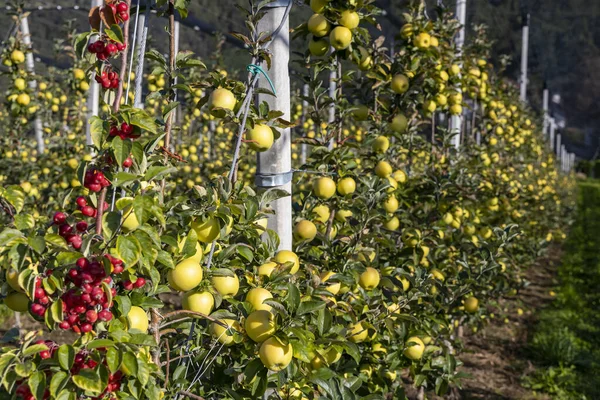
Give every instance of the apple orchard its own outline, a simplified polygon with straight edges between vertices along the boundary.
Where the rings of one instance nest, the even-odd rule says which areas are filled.
[[[313,14],[290,32],[290,65],[298,72],[291,83],[291,116],[270,107],[265,98],[277,96],[267,83],[278,54],[270,47],[277,32],[258,29],[272,9],[266,1],[238,1],[248,31],[233,34],[245,44],[249,71],[234,71],[218,60],[209,66],[189,51],[174,52],[174,16],[186,19],[188,0],[157,0],[152,16],[171,42],[166,55],[151,47],[131,50],[141,32],[133,23],[146,10],[126,0],[106,0],[89,13],[90,31],[70,33],[64,51],[72,58],[69,70],[50,69],[41,77],[27,68],[26,57],[32,52],[19,29],[4,43],[2,76],[9,86],[1,108],[0,191],[0,299],[32,329],[8,330],[0,355],[1,391],[13,399],[55,399],[403,399],[411,392],[446,394],[460,379],[461,336],[465,330],[476,331],[492,317],[499,298],[517,296],[526,270],[553,240],[564,239],[565,216],[572,207],[572,179],[560,172],[541,132],[541,118],[519,100],[515,84],[501,77],[502,67],[488,63],[491,46],[482,27],[459,53],[453,40],[461,25],[444,5],[425,13],[421,2],[408,9],[393,44],[377,31],[381,11],[370,0],[313,0],[293,5]],[[257,154],[266,153],[291,132],[292,191],[256,187]],[[287,197],[292,204],[293,245],[286,247],[268,222],[278,210],[271,205]],[[94,83],[100,87],[99,115],[89,115],[88,92]],[[465,114],[471,121],[458,135],[449,128],[449,118]],[[16,24],[27,16],[22,5],[13,9]],[[36,120],[41,124],[41,136],[33,137]]]

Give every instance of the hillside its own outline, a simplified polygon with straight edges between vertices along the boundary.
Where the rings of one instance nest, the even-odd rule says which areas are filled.
[[[534,108],[541,108],[541,96],[544,79],[552,92],[562,95],[562,106],[569,126],[575,128],[564,133],[570,141],[585,144],[582,131],[593,129],[600,119],[600,112],[596,106],[600,97],[600,79],[598,71],[600,66],[600,3],[581,0],[565,0],[560,2],[547,0],[481,0],[468,2],[468,24],[487,24],[490,28],[490,35],[495,41],[493,58],[497,63],[501,55],[510,55],[512,60],[505,73],[509,78],[517,80],[519,75],[521,44],[521,15],[526,9],[531,13],[530,48],[529,68],[530,72],[529,99]],[[44,61],[64,65],[71,61],[54,51],[54,42],[66,37],[68,30],[73,29],[81,30],[86,28],[81,14],[86,12],[88,1],[74,0],[55,0],[51,2],[35,0],[28,2],[28,7],[49,6],[63,6],[63,10],[49,9],[32,12],[30,24],[36,50]],[[229,4],[246,4],[237,0],[194,0],[190,7],[190,18],[198,20],[220,32],[245,31],[244,23],[240,13]],[[180,49],[189,49],[206,59],[212,55],[218,43],[213,35],[186,27],[181,28]],[[401,22],[402,8],[407,1],[377,0],[378,5],[386,10],[387,16],[381,19],[383,32],[390,39],[396,34]],[[242,70],[245,66],[245,57],[239,57],[241,49],[226,42],[223,47],[223,62],[230,69]],[[165,49],[166,42],[156,42],[157,33],[164,28],[165,20],[154,17],[151,22],[151,41],[160,49]],[[300,5],[293,8],[291,26],[301,23],[310,15],[310,8]],[[11,24],[10,17],[2,13],[0,20],[4,38]],[[429,0],[431,13],[436,0]],[[445,2],[450,7],[456,6],[453,0]],[[72,10],[73,5],[78,5],[81,10]]]

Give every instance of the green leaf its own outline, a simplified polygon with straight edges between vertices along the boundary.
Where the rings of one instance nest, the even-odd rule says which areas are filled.
[[[164,175],[173,173],[177,172],[177,168],[168,166],[153,166],[149,168],[148,169],[144,177],[144,181],[151,181],[152,179],[160,177]]]
[[[68,251],[64,252],[60,252],[57,256],[56,258],[59,266],[70,265],[75,263],[79,258],[83,257],[83,254],[78,252],[71,251]]]
[[[105,347],[113,347],[115,344],[115,342],[111,340],[107,339],[97,339],[88,343],[86,347],[89,349],[93,349]]]
[[[285,299],[288,309],[290,313],[294,313],[297,309],[300,304],[300,293],[297,287],[294,283],[288,283],[288,292]]]
[[[136,180],[139,179],[139,176],[135,174],[127,172],[121,171],[119,172],[118,172],[114,175],[113,184],[116,187],[120,187],[125,185],[126,184]]]
[[[170,253],[167,252],[163,250],[159,250],[158,252],[157,261],[161,264],[171,269],[175,268],[175,265]]]
[[[141,111],[135,113],[131,115],[130,124],[138,127],[143,130],[147,131],[153,134],[157,134],[157,126],[154,118],[148,115],[145,112]]]
[[[112,139],[111,145],[116,160],[118,165],[122,165],[124,161],[128,158],[131,153],[132,143],[129,139],[124,140],[117,136]]]
[[[112,237],[117,231],[121,225],[121,217],[119,213],[115,211],[111,211],[103,214],[102,218],[102,222],[103,230],[105,237]]]
[[[101,376],[95,370],[87,369],[82,369],[78,374],[72,377],[72,379],[76,386],[86,391],[97,393],[101,393],[104,389]]]
[[[104,134],[108,129],[108,123],[102,119],[94,115],[90,120],[90,130],[92,141],[94,145],[97,149],[101,149],[103,145],[104,141]],[[82,180],[80,177],[80,181]]]
[[[151,197],[147,196],[137,196],[133,202],[133,210],[138,221],[142,224],[147,221],[151,212],[152,206],[153,208],[154,203]]]
[[[317,328],[319,332],[319,333],[322,337],[326,332],[328,332],[331,327],[332,320],[332,316],[330,312],[325,308],[323,308],[318,310],[317,317]]]
[[[180,102],[176,101],[172,101],[174,102],[170,102],[167,106],[164,107],[163,112],[163,119],[165,119],[166,120],[169,115],[170,114],[179,106]]]
[[[325,308],[326,304],[324,301],[315,301],[309,300],[311,301],[301,302],[300,304],[297,311],[297,315],[301,315],[309,313],[311,313],[320,309]]]
[[[24,238],[24,236],[22,232],[16,229],[10,228],[5,228],[0,234],[0,247],[8,246],[11,242],[15,240],[20,238]]]
[[[42,371],[36,371],[29,377],[28,381],[28,385],[30,389],[36,400],[40,400],[43,399],[46,386],[46,374]]]
[[[123,355],[122,368],[123,372],[127,375],[133,376],[137,376],[138,372],[138,366],[137,359],[136,355],[132,352],[127,352]]]
[[[62,389],[60,393],[57,395],[56,400],[76,400],[76,396],[77,396],[75,392],[71,390],[64,388],[66,389]]]
[[[59,235],[53,233],[49,233],[44,236],[47,245],[52,245],[50,246],[58,247],[63,249],[68,250],[67,243],[65,239]]]
[[[268,383],[267,378],[267,374],[268,370],[265,368],[260,370],[255,379],[253,383],[251,391],[252,391],[252,395],[256,398],[260,398],[265,393]]]
[[[255,377],[261,370],[265,368],[260,359],[254,359],[254,360],[248,363],[244,371],[245,380],[247,383],[251,383]]]
[[[253,258],[253,253],[251,249],[245,246],[238,246],[237,249],[236,248],[238,254],[249,262],[252,262]]]
[[[75,351],[73,347],[67,344],[63,344],[58,348],[57,353],[57,359],[62,369],[69,371],[73,365],[75,357]]]
[[[196,231],[194,229],[190,229],[185,239],[184,245],[182,249],[181,254],[186,258],[193,256],[196,252],[196,247],[198,243]]]
[[[48,350],[48,346],[44,344],[35,344],[26,348],[23,352],[23,356],[25,357],[33,355],[39,353],[39,352]]]
[[[182,18],[186,18],[188,14],[188,8],[191,1],[192,0],[175,0],[174,5],[181,17]]]
[[[145,386],[148,383],[150,375],[150,371],[149,367],[143,357],[141,357],[137,359],[138,369],[137,373],[137,377],[141,384]]]
[[[35,225],[35,220],[33,216],[29,214],[20,214],[15,216],[14,221],[15,226],[19,229],[22,230],[32,229]]]
[[[24,191],[18,186],[9,186],[5,191],[1,193],[4,198],[14,207],[17,214],[21,212],[25,202],[26,195]]]
[[[135,265],[138,261],[141,255],[142,250],[141,246],[139,242],[135,237],[131,236],[119,236],[117,239],[116,248],[118,257],[124,262],[126,267],[129,268]]]
[[[107,365],[110,371],[110,372],[114,374],[119,368],[122,362],[122,352],[118,349],[114,347],[111,347],[107,349],[106,353],[106,357]]]
[[[43,253],[46,248],[45,239],[41,236],[34,236],[28,238],[28,243],[31,248],[37,253],[39,254]]]
[[[62,371],[58,371],[53,374],[50,384],[50,393],[52,397],[56,397],[59,392],[66,386],[69,380],[69,376],[66,372]]]
[[[124,43],[124,38],[123,33],[119,25],[118,24],[114,24],[109,27],[109,28],[105,29],[104,33],[113,41],[120,43]]]
[[[77,58],[83,58],[86,54],[87,47],[88,41],[90,34],[90,32],[84,32],[77,35],[74,42],[74,51]],[[52,395],[54,396],[57,394],[55,393]]]
[[[56,323],[60,323],[63,319],[63,315],[62,300],[59,299],[59,300],[53,303],[50,308],[50,313],[46,313],[46,315],[50,315],[52,317],[52,321]]]
[[[21,377],[27,377],[31,375],[36,369],[36,365],[30,360],[26,360],[23,362],[15,365],[15,373]]]

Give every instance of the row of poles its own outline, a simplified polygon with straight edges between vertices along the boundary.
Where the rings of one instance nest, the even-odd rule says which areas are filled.
[[[555,153],[561,169],[564,172],[569,172],[574,168],[576,159],[575,154],[568,151],[564,143],[561,143],[561,135],[557,130],[558,127],[555,119],[550,115],[549,106],[549,92],[548,88],[544,88],[543,95],[543,133],[551,149]],[[522,37],[521,68],[519,81],[520,87],[520,100],[527,103],[528,65],[529,37],[530,21],[531,23],[530,13],[523,16]],[[467,0],[457,0],[456,16],[461,25],[461,28],[455,41],[458,55],[462,52],[462,48],[465,40],[466,12]],[[463,115],[451,117],[450,126],[451,132],[456,133],[453,143],[457,149],[460,144],[460,138]]]
[[[266,101],[271,109],[279,110],[284,113],[283,118],[290,120],[291,108],[289,64],[290,47],[289,22],[286,10],[292,0],[277,0],[267,5],[267,12],[259,24],[258,31],[274,32],[282,22],[283,26],[275,37],[271,48],[272,54],[271,68],[267,68],[266,64],[262,66],[268,73],[277,94],[276,97],[263,94],[258,95],[258,103]],[[257,187],[265,189],[281,189],[291,194],[293,173],[291,163],[291,130],[287,128],[281,131],[281,136],[268,151],[257,154],[257,169],[255,180]],[[274,201],[271,206],[275,213],[268,217],[268,228],[277,232],[280,239],[280,249],[292,249],[292,200],[290,195]],[[548,107],[549,91],[545,88],[543,105],[544,115],[544,133],[548,138],[549,145],[556,154],[563,171],[571,171],[575,162],[575,155],[567,151],[565,145],[561,141],[561,134],[557,132],[557,125],[555,119],[549,116]],[[520,86],[520,99],[526,102],[529,26],[529,15],[523,23],[523,38]],[[456,15],[461,27],[456,39],[457,56],[461,55],[465,40],[466,12],[467,0],[457,0]],[[139,13],[136,40],[132,51],[144,51],[148,27],[147,14]],[[88,102],[88,119],[99,114],[99,84],[91,78]],[[450,117],[450,130],[454,133],[453,144],[456,148],[460,147],[464,115]],[[36,117],[35,130],[39,152],[44,151],[41,121]],[[26,17],[21,19],[21,28],[25,46],[32,46]],[[135,107],[143,107],[142,97],[141,79],[136,79],[135,96]],[[33,73],[33,55],[28,53],[26,66],[28,70]],[[335,94],[336,69],[330,74],[331,90]],[[91,135],[89,123],[86,127],[86,144],[91,145]],[[91,0],[91,7],[102,6],[104,0]],[[268,88],[268,83],[264,80],[259,80],[259,86]],[[34,90],[37,82],[31,81],[29,86]],[[143,71],[138,64],[137,75]],[[179,31],[176,26],[175,35]],[[143,56],[138,59],[143,61]]]

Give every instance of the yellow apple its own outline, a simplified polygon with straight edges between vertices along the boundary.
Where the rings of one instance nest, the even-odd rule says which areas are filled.
[[[352,40],[352,32],[347,28],[343,26],[336,26],[331,32],[329,37],[331,45],[334,49],[339,50],[343,50],[349,47]]]
[[[274,141],[274,137],[272,129],[268,125],[262,124],[257,124],[251,129],[247,132],[246,137],[248,141],[249,147],[254,150],[259,152],[263,152],[271,148]]]
[[[314,14],[309,18],[307,26],[310,33],[317,37],[322,37],[328,34],[330,30],[330,24],[324,16],[320,14]]]
[[[353,29],[357,27],[358,27],[359,23],[360,23],[360,19],[359,14],[354,11],[350,10],[346,10],[341,13],[341,17],[338,21],[339,24],[349,29]]]
[[[178,291],[186,292],[198,286],[202,280],[203,276],[203,271],[199,261],[193,258],[188,258],[178,263],[176,267],[167,273],[167,279],[171,288]]]
[[[405,75],[401,74],[397,74],[393,76],[391,83],[391,88],[394,93],[398,94],[402,94],[406,92],[408,90],[409,86],[409,81],[407,77]]]
[[[182,305],[183,309],[202,313],[208,315],[212,312],[215,303],[213,295],[209,292],[206,291],[202,292],[195,292],[191,291],[184,294],[182,301]]]
[[[266,310],[256,310],[248,315],[245,321],[244,327],[247,335],[255,342],[260,343],[272,336],[276,330],[274,315],[270,312]]]

